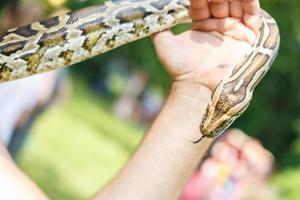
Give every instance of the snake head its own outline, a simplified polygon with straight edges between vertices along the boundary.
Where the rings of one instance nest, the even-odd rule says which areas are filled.
[[[219,84],[217,88],[213,94],[210,102],[207,108],[206,113],[203,118],[200,127],[201,132],[204,137],[214,138],[222,134],[234,121],[237,118],[246,110],[249,104],[252,97],[252,91],[248,90],[248,85],[244,83],[236,83],[240,80],[235,80],[233,81],[223,81]],[[241,87],[237,88],[237,86],[238,85]]]

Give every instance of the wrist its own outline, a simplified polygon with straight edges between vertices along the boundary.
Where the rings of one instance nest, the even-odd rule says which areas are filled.
[[[171,137],[175,143],[182,144],[190,146],[192,142],[198,140],[202,135],[200,131],[200,127],[201,121],[203,116],[206,111],[211,95],[211,91],[206,87],[200,84],[188,82],[174,82],[171,87],[170,92],[166,101],[160,113],[152,126],[151,130],[156,130],[151,132],[155,132],[156,135],[161,135],[159,136],[160,140],[165,137],[167,141]]]
[[[187,139],[184,141],[195,141],[199,139],[202,135],[200,131],[200,127],[201,121],[206,111],[208,103],[210,102],[212,93],[210,89],[203,85],[198,83],[193,82],[181,81],[174,81],[170,90],[170,93],[166,103],[165,107],[170,108],[177,113],[173,120],[176,125],[176,127],[181,137]],[[172,133],[175,134],[175,132]]]
[[[211,97],[212,91],[206,86],[205,85],[193,82],[183,81],[173,81],[171,89],[170,94],[175,94],[193,100],[197,102],[201,102],[201,106],[204,102],[209,102]]]

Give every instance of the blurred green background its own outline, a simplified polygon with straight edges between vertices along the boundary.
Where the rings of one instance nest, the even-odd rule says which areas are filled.
[[[141,71],[146,74],[149,81],[147,88],[162,97],[166,94],[170,85],[170,81],[167,75],[158,62],[150,40],[144,39],[125,46],[77,65],[70,68],[73,88],[67,100],[49,108],[38,120],[35,124],[18,159],[19,166],[53,199],[84,199],[92,195],[116,174],[134,150],[141,139],[147,123],[139,123],[135,120],[121,119],[114,115],[113,107],[124,89],[129,76],[137,70]],[[299,21],[300,13],[300,2],[296,0],[261,0],[262,7],[273,15],[279,24],[281,32],[281,48],[277,59],[268,74],[257,88],[251,104],[246,113],[235,122],[232,126],[240,128],[250,135],[259,139],[267,149],[273,153],[276,159],[276,167],[272,182],[279,194],[281,199],[300,199],[299,189],[300,185],[300,25]],[[41,2],[49,14],[63,7],[77,9],[99,3],[99,0],[45,0]],[[120,63],[126,67],[124,72],[115,72],[110,69],[118,68]]]

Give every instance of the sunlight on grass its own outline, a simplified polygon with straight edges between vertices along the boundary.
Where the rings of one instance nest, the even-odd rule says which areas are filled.
[[[86,199],[95,193],[98,189],[109,181],[118,171],[126,161],[133,151],[141,138],[143,130],[136,125],[132,123],[122,121],[113,116],[109,108],[109,104],[99,100],[97,96],[93,95],[80,81],[75,86],[72,96],[62,105],[54,106],[41,116],[32,131],[32,135],[27,139],[25,147],[18,160],[21,167],[47,194],[52,199]]]
[[[300,199],[299,187],[300,183],[300,168],[298,167],[294,167],[296,168],[292,168],[284,170],[277,174],[275,176],[273,179],[273,183],[277,190],[279,197],[281,197],[277,199],[284,200],[293,200]]]
[[[300,199],[300,194],[299,190],[300,182],[300,166],[299,168],[300,160],[300,140],[296,139],[293,144],[289,147],[288,148],[290,149],[290,153],[285,158],[285,167],[281,167],[281,169],[274,175],[273,180],[273,184],[278,192],[280,198],[277,199],[284,200],[291,200]],[[300,127],[297,123],[297,129],[299,133]]]

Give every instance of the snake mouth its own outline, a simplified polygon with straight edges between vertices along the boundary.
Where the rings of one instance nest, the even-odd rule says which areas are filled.
[[[213,138],[214,137],[213,134],[214,136],[214,131],[209,129],[209,128],[206,127],[202,124],[200,127],[200,131],[201,133],[204,137]]]
[[[237,117],[233,118],[232,118],[225,120],[220,124],[216,127],[215,128],[212,124],[209,126],[204,126],[203,123],[200,127],[200,130],[203,136],[209,138],[215,138],[219,136],[227,130],[229,126],[233,123],[236,118]]]

